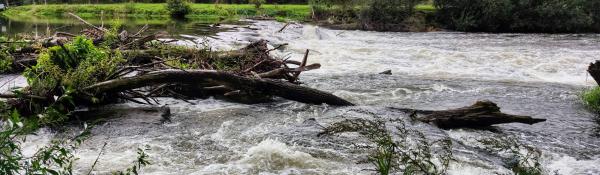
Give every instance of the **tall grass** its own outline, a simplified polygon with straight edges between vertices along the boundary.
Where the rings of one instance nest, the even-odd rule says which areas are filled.
[[[595,88],[584,91],[582,95],[581,94],[581,98],[586,106],[591,109],[595,111],[600,111],[600,87],[595,87]]]

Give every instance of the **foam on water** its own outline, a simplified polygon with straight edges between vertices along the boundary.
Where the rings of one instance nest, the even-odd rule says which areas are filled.
[[[443,78],[464,78],[494,80],[518,81],[553,82],[580,85],[590,85],[594,82],[586,75],[587,64],[597,59],[600,54],[600,35],[591,34],[578,36],[566,35],[520,34],[494,34],[450,33],[445,32],[433,33],[405,33],[333,30],[309,25],[292,25],[280,33],[275,31],[280,29],[283,24],[270,21],[258,21],[255,25],[259,30],[242,30],[242,32],[223,32],[218,38],[226,41],[239,42],[240,38],[257,40],[261,38],[269,40],[274,45],[285,43],[290,44],[282,55],[291,54],[292,59],[301,60],[305,49],[310,49],[309,62],[322,63],[322,68],[311,73],[322,74],[374,73],[389,69],[396,73],[426,77]]]
[[[542,165],[547,174],[599,174],[600,152],[594,126],[600,128],[589,113],[579,104],[577,95],[583,86],[593,84],[593,79],[587,78],[585,70],[588,63],[598,58],[600,47],[598,35],[486,34],[447,33],[396,33],[332,30],[315,26],[291,24],[282,33],[276,32],[284,24],[268,21],[257,21],[250,28],[227,26],[235,29],[209,37],[185,36],[190,41],[180,41],[179,44],[192,46],[206,41],[217,50],[231,50],[241,47],[253,40],[269,39],[271,47],[288,42],[288,47],[271,53],[300,61],[306,49],[310,49],[309,63],[321,63],[321,69],[301,74],[305,85],[328,91],[359,105],[352,107],[331,107],[324,105],[307,105],[278,99],[276,103],[252,105],[237,104],[214,99],[193,100],[189,103],[167,98],[159,98],[162,104],[168,104],[173,114],[171,123],[160,123],[160,115],[131,110],[118,115],[93,129],[91,138],[85,141],[77,152],[76,173],[86,173],[98,155],[101,145],[108,143],[93,173],[104,174],[127,168],[135,158],[137,147],[148,145],[152,164],[142,170],[146,174],[371,174],[372,165],[365,160],[368,153],[363,149],[356,149],[354,144],[365,143],[355,133],[329,137],[317,137],[323,126],[349,117],[374,118],[370,115],[360,114],[360,110],[375,113],[378,118],[396,119],[403,115],[387,107],[406,107],[422,109],[447,109],[468,105],[477,100],[489,99],[499,104],[504,112],[549,119],[548,122],[532,125],[511,124],[494,127],[497,131],[479,130],[441,130],[426,124],[407,125],[423,131],[428,137],[449,137],[454,143],[455,160],[450,163],[449,174],[508,174],[512,172],[500,160],[477,150],[478,144],[474,139],[483,137],[513,135],[521,142],[538,147],[543,150]],[[28,154],[49,142],[56,134],[44,129],[39,131],[37,136],[29,136],[25,150]],[[9,86],[1,87],[3,92],[14,86],[24,86],[25,78],[11,75],[0,77],[0,82],[10,81]],[[375,75],[385,69],[392,69],[394,75]],[[124,103],[123,107],[140,107]]]
[[[271,139],[267,139],[249,149],[240,160],[235,161],[222,164],[213,164],[206,167],[202,170],[193,174],[266,174],[332,174],[327,172],[327,169],[337,167],[335,163],[333,162],[322,160],[312,157],[311,155],[300,151],[296,151],[284,143]]]

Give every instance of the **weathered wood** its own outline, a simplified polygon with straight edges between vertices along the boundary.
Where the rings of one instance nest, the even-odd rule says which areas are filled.
[[[108,30],[104,28],[98,27],[90,23],[78,16],[74,14],[69,12],[70,13],[66,13],[69,15],[75,18],[85,24],[99,31],[105,32],[108,31]]]
[[[441,128],[447,129],[456,128],[475,128],[486,127],[497,124],[512,123],[516,123],[533,124],[546,121],[546,119],[533,118],[529,116],[525,116],[506,114],[501,112],[499,107],[495,103],[488,101],[479,101],[471,106],[454,109],[439,111],[416,111],[414,112],[427,114],[425,116],[417,117],[417,120],[427,123],[431,123]]]
[[[171,83],[186,84],[211,83],[225,86],[233,89],[257,92],[267,95],[272,95],[277,96],[291,100],[312,104],[326,104],[340,106],[349,106],[353,104],[332,94],[314,89],[297,85],[282,81],[262,78],[260,79],[244,77],[225,72],[209,70],[179,70],[170,69],[152,72],[147,74],[138,76],[111,80],[103,82],[82,89],[92,93],[115,92],[120,92],[126,90],[134,89],[157,84],[167,84]]]
[[[590,64],[587,71],[589,71],[588,72],[596,82],[599,86],[600,84],[600,60],[598,60],[595,62]]]

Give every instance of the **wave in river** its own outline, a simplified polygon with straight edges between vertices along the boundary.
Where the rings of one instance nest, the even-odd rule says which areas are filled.
[[[540,34],[495,34],[446,32],[412,33],[380,32],[334,30],[308,25],[291,25],[282,32],[277,32],[284,24],[268,21],[259,21],[253,26],[260,30],[241,29],[240,31],[218,33],[218,39],[228,44],[260,39],[267,39],[274,45],[289,43],[288,49],[279,55],[289,56],[293,59],[300,60],[304,53],[305,49],[310,49],[309,62],[322,63],[322,69],[310,73],[318,74],[376,73],[389,69],[396,73],[408,75],[437,78],[458,78],[513,81],[556,82],[577,85],[593,85],[592,79],[587,77],[587,65],[600,57],[600,35],[594,34],[574,35],[564,34],[560,35]]]

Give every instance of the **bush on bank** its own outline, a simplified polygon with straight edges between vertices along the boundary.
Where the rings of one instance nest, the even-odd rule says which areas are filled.
[[[167,4],[166,7],[169,12],[170,16],[174,18],[178,18],[180,19],[185,18],[186,15],[189,14],[191,8],[189,4],[186,0],[167,0]]]
[[[367,30],[390,31],[409,31],[409,28],[420,27],[414,25],[426,23],[426,16],[421,13],[416,13],[415,7],[425,0],[354,0],[350,1],[336,0],[311,0],[310,4],[313,11],[312,18],[317,21],[326,21],[332,24],[353,24],[362,29]]]
[[[494,32],[547,32],[551,33],[566,32],[600,32],[600,1],[594,0],[434,0],[434,4],[437,9],[438,21],[443,24],[448,28],[461,31]]]

